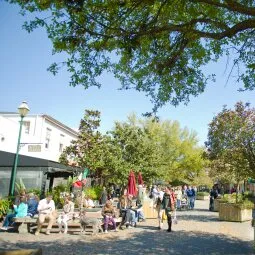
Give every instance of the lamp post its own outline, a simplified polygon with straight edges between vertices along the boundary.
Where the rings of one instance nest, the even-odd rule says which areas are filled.
[[[17,147],[14,164],[12,170],[10,182],[9,191],[9,196],[13,196],[14,194],[15,183],[16,175],[18,160],[20,144],[21,135],[23,123],[23,119],[27,114],[29,112],[29,108],[26,102],[24,100],[21,105],[18,108],[19,113],[21,118],[19,130],[18,140]]]

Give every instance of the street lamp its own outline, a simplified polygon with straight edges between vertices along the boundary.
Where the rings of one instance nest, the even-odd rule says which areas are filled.
[[[15,157],[14,166],[13,165],[11,176],[9,190],[9,196],[13,196],[14,194],[15,183],[16,175],[18,160],[20,144],[21,134],[23,123],[23,119],[27,114],[29,112],[29,108],[26,102],[27,101],[23,101],[21,105],[18,108],[19,113],[21,118],[19,130],[18,140],[16,153]]]

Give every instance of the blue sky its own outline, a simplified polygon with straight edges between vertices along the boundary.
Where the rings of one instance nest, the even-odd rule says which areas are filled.
[[[21,102],[25,100],[29,103],[30,113],[37,114],[43,113],[48,114],[67,125],[73,128],[77,128],[83,115],[84,109],[93,109],[101,111],[101,132],[109,130],[113,127],[115,121],[125,121],[129,114],[135,112],[139,117],[143,113],[152,109],[151,101],[142,93],[131,90],[127,91],[123,91],[117,90],[120,86],[118,81],[111,74],[103,76],[101,80],[103,85],[101,89],[93,88],[85,90],[81,87],[69,87],[69,74],[62,69],[57,76],[54,76],[45,69],[53,62],[64,60],[63,56],[52,56],[51,51],[51,43],[44,30],[36,30],[30,34],[22,29],[22,25],[26,18],[19,15],[19,7],[0,1],[0,33],[1,37],[0,44],[0,111],[16,111]],[[206,67],[206,71],[210,73],[215,72],[217,80],[215,83],[209,83],[204,93],[195,98],[191,98],[191,102],[186,106],[182,104],[177,107],[167,105],[160,109],[158,115],[163,120],[169,119],[179,121],[182,128],[186,127],[190,130],[197,131],[199,142],[202,146],[206,139],[208,128],[208,124],[217,113],[222,110],[222,106],[226,105],[231,109],[237,101],[250,102],[254,108],[255,91],[242,92],[242,93],[236,91],[241,85],[230,79],[226,85],[227,74],[225,70],[226,65],[226,61],[223,60],[219,63],[210,65]]]

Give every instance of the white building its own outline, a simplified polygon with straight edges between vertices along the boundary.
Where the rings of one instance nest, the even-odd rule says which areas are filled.
[[[56,161],[58,161],[61,153],[65,147],[69,145],[72,140],[76,140],[79,134],[74,130],[70,128],[53,118],[48,115],[42,114],[37,115],[29,114],[23,119],[23,124],[21,138],[21,144],[19,154],[24,155]],[[17,147],[18,138],[20,122],[20,115],[17,113],[0,112],[0,150],[8,152],[16,153]]]

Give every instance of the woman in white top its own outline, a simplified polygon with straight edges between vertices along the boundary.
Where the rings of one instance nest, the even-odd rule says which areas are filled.
[[[86,196],[84,202],[84,207],[87,208],[94,208],[95,206],[95,205],[92,199],[88,196]]]
[[[70,196],[65,198],[65,204],[63,208],[63,213],[60,214],[57,220],[58,226],[59,224],[60,233],[62,233],[62,224],[64,227],[64,234],[66,234],[68,230],[68,226],[67,224],[68,220],[72,219],[74,210],[74,204],[71,200],[71,198]]]
[[[179,188],[175,191],[175,195],[177,200],[177,206],[176,204],[177,209],[181,209],[181,204],[182,196],[182,192],[181,187],[177,187]]]

